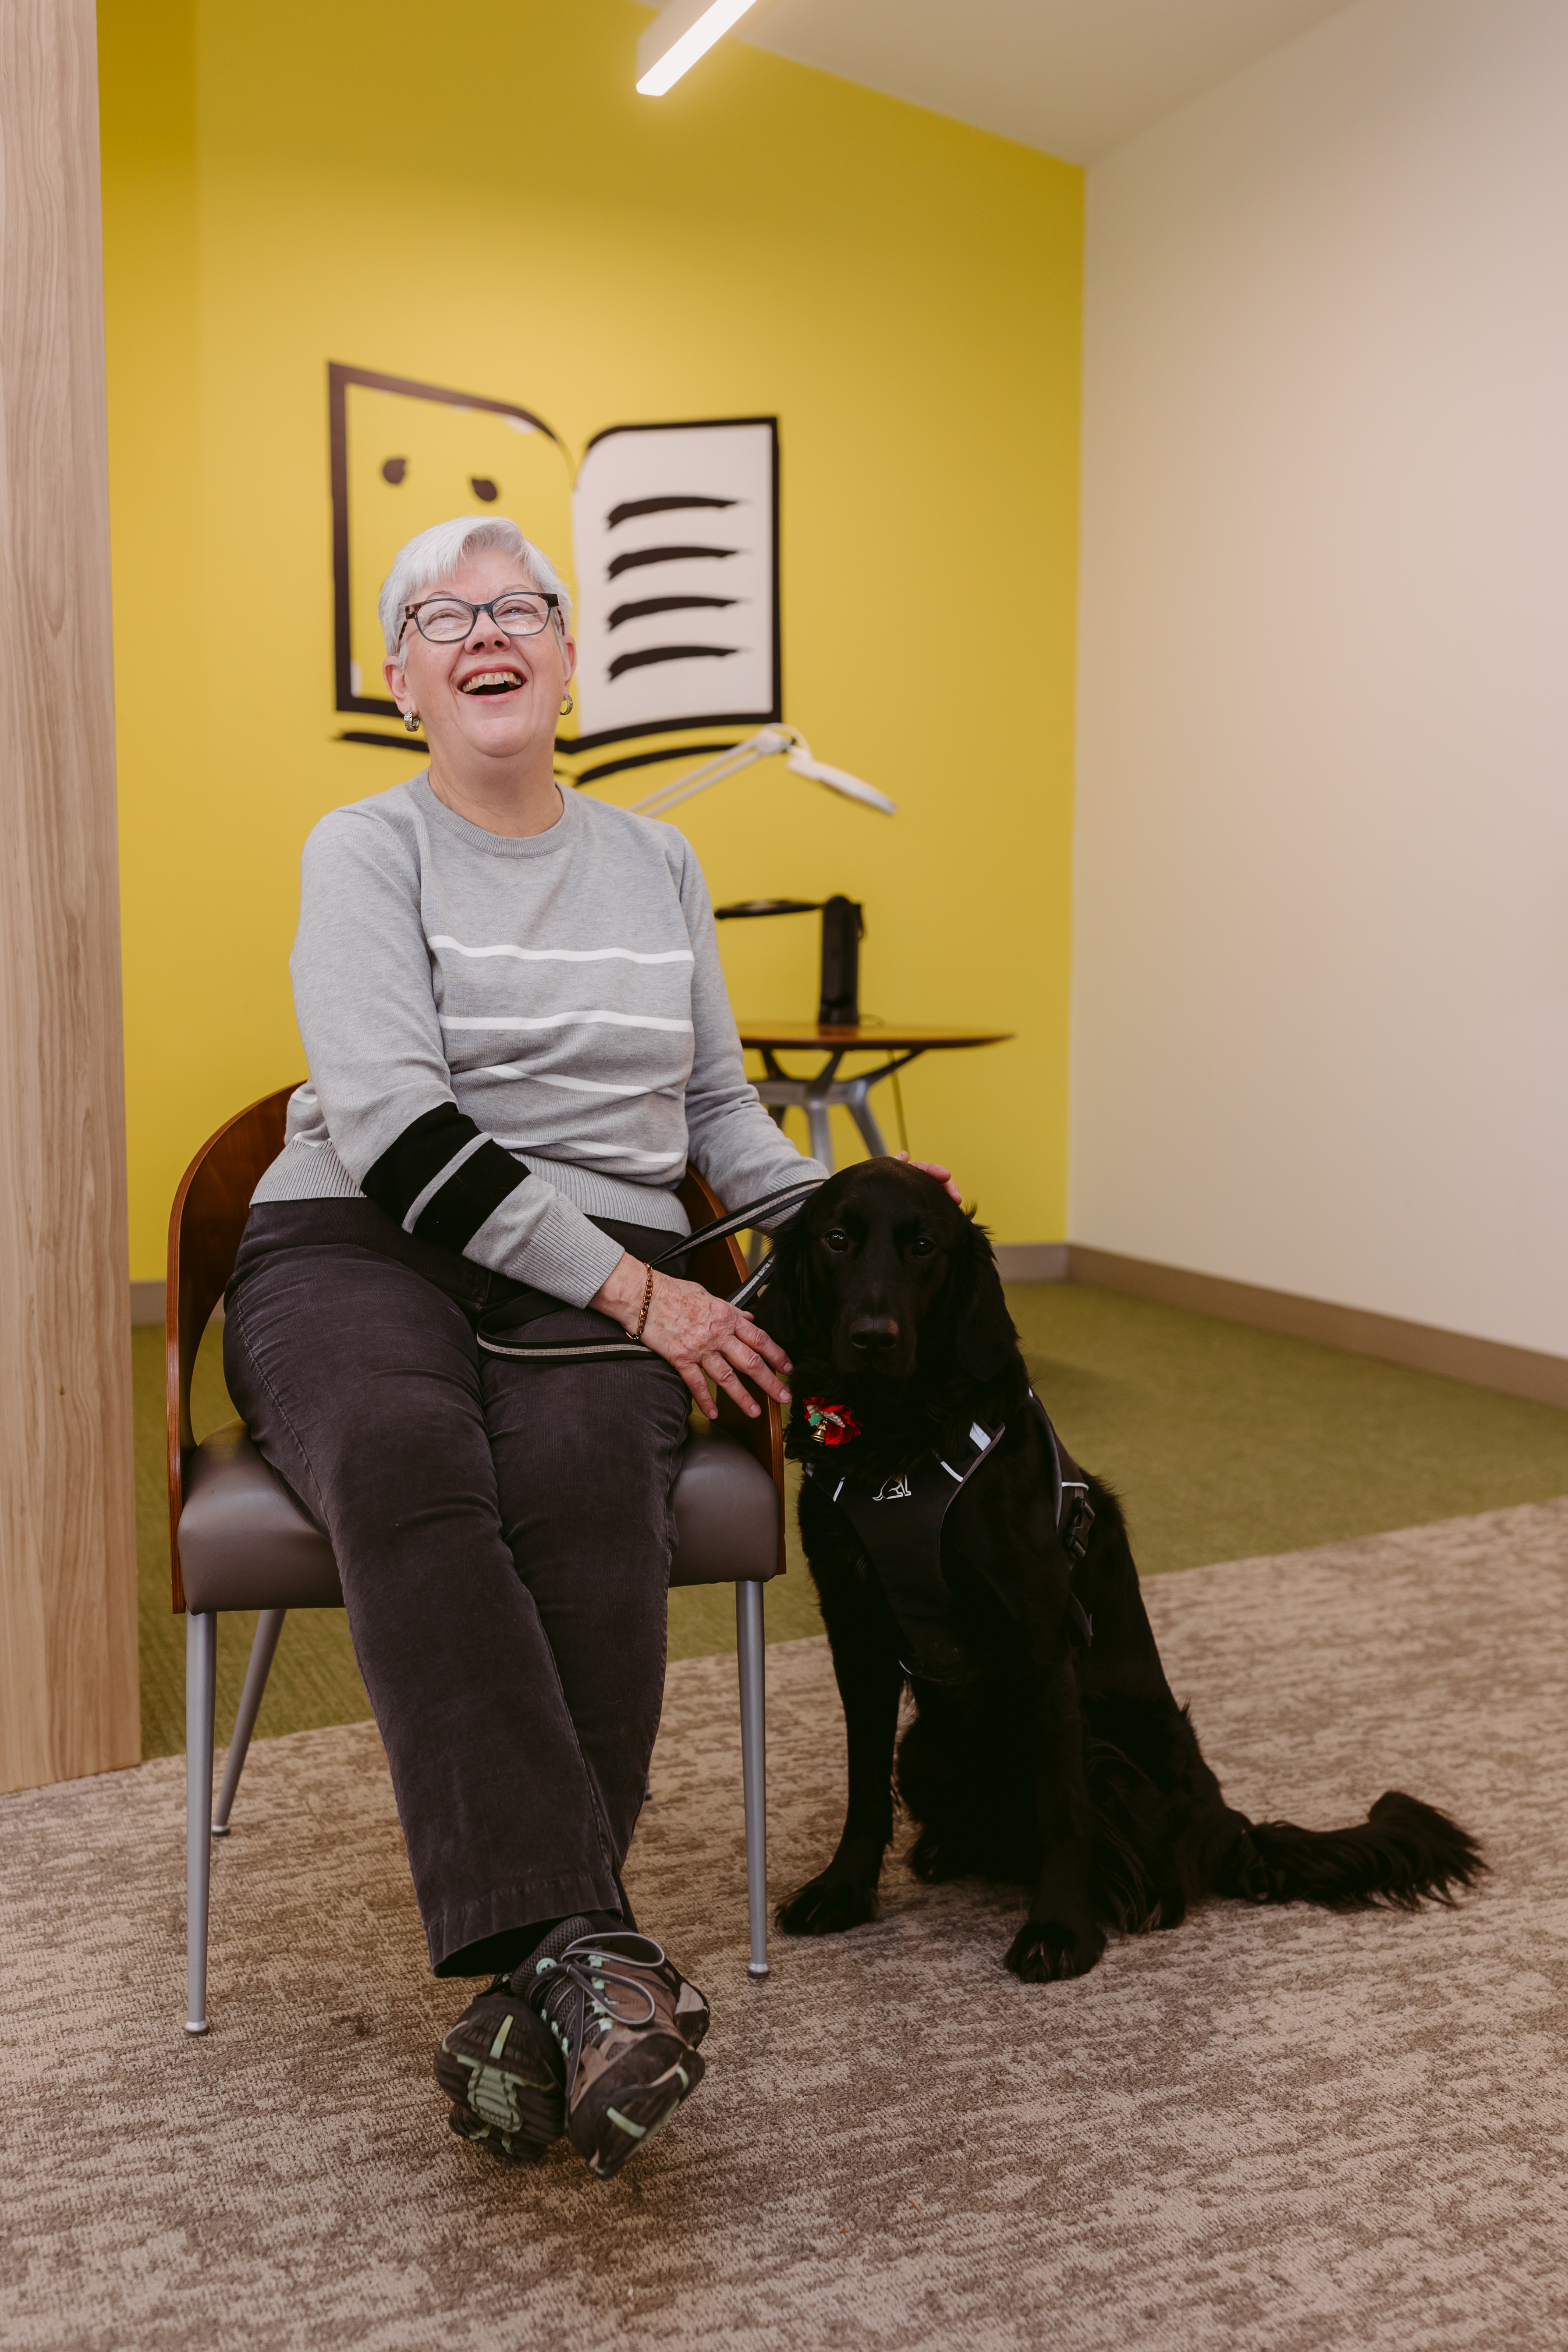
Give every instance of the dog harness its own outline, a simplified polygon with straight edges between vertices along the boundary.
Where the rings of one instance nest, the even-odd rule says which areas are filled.
[[[972,1683],[980,1672],[954,1622],[952,1594],[941,1564],[942,1532],[947,1513],[958,1496],[994,1453],[1006,1429],[1005,1421],[993,1429],[973,1422],[956,1463],[931,1450],[921,1454],[909,1470],[875,1486],[826,1460],[804,1462],[805,1474],[850,1519],[904,1638],[904,1671],[922,1680],[949,1684]],[[1052,1460],[1054,1523],[1072,1569],[1084,1559],[1094,1516],[1084,1475],[1063,1446],[1044,1408],[1031,1388],[1027,1402],[1047,1433]],[[1068,1591],[1068,1637],[1086,1648],[1092,1640],[1092,1621],[1076,1595]],[[826,1418],[836,1419],[842,1409],[826,1408]]]

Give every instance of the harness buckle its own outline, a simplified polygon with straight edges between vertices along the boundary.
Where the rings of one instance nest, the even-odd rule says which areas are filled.
[[[1059,1535],[1063,1549],[1075,1562],[1080,1563],[1086,1559],[1089,1537],[1096,1517],[1086,1492],[1079,1490],[1069,1507],[1065,1510]],[[1064,1488],[1064,1503],[1067,1495],[1071,1489]]]

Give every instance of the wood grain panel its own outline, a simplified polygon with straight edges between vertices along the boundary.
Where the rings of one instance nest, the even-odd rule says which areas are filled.
[[[5,815],[0,856],[0,1788],[35,1785],[130,1764],[140,1757],[125,1181],[95,26],[92,0],[5,0],[0,8],[0,804]]]

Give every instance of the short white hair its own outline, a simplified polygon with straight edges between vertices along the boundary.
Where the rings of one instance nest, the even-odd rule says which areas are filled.
[[[378,610],[388,656],[396,661],[408,605],[442,582],[449,582],[468,557],[479,549],[496,549],[512,557],[537,588],[560,599],[553,618],[563,643],[570,633],[573,609],[570,592],[546,555],[527,539],[510,518],[468,516],[436,524],[416,535],[400,549],[380,593]]]

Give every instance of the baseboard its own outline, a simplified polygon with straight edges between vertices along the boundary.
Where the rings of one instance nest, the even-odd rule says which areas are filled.
[[[154,1326],[162,1328],[165,1319],[165,1283],[162,1280],[132,1280],[131,1284],[131,1319],[132,1328]],[[221,1297],[214,1310],[213,1319],[221,1325],[225,1317]]]
[[[1290,1337],[1302,1339],[1552,1406],[1568,1409],[1568,1359],[1133,1257],[1079,1244],[1068,1244],[1069,1279]]]
[[[1004,1282],[1063,1281],[1068,1278],[1069,1244],[1061,1243],[994,1244],[994,1255]]]

